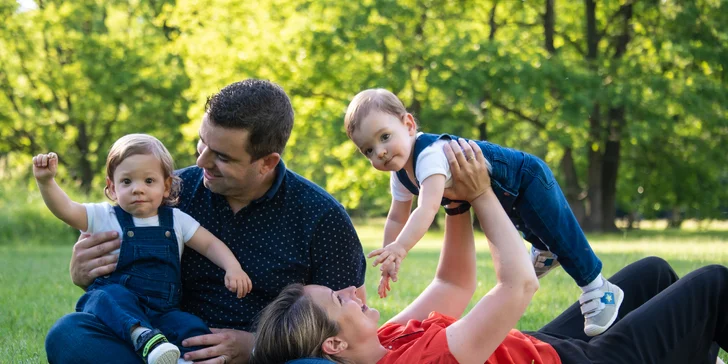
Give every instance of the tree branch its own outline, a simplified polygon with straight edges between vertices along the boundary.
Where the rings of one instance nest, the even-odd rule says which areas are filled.
[[[496,107],[510,114],[512,114],[523,120],[528,121],[540,130],[546,130],[546,127],[544,123],[536,118],[530,117],[522,113],[521,111],[510,108],[509,107],[494,100],[491,100],[492,104]]]

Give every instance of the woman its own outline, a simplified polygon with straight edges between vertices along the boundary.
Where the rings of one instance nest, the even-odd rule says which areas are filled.
[[[447,217],[445,242],[434,280],[415,301],[378,330],[379,313],[363,304],[356,298],[353,287],[336,292],[321,286],[290,285],[262,313],[259,322],[253,361],[257,363],[283,363],[294,358],[311,357],[323,358],[342,363],[514,363],[716,363],[717,346],[728,349],[728,316],[723,308],[728,308],[728,269],[721,266],[710,266],[699,269],[679,280],[667,263],[658,258],[646,258],[625,268],[609,280],[625,289],[625,297],[618,322],[601,336],[590,338],[583,334],[578,302],[538,332],[522,333],[513,329],[539,285],[521,239],[490,188],[482,154],[474,144],[452,142],[446,148],[455,183],[450,195],[456,199],[470,201],[488,239],[497,279],[496,285],[463,318],[457,319],[466,309],[476,285],[474,237],[463,226],[471,222],[468,214]]]

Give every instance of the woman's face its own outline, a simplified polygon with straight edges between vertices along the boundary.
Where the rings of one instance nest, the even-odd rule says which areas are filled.
[[[380,317],[379,313],[376,309],[372,309],[365,305],[355,294],[356,288],[352,286],[339,291],[333,291],[325,286],[313,285],[307,285],[304,289],[305,291],[317,305],[326,311],[330,319],[337,322],[341,330],[339,336],[350,344],[362,342],[365,339],[377,336],[378,321]]]

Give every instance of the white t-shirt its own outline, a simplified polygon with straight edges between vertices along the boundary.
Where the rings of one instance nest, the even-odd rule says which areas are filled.
[[[88,221],[87,233],[95,233],[109,231],[117,231],[122,237],[122,230],[117,218],[114,208],[111,204],[106,202],[102,203],[87,203],[83,204],[86,209]],[[173,216],[174,228],[179,247],[180,259],[184,248],[184,244],[189,241],[200,226],[199,222],[177,208],[173,208]],[[134,223],[136,227],[154,226],[159,226],[159,216],[155,216],[147,218],[140,218],[132,217]],[[119,248],[111,253],[114,254],[119,254]]]
[[[417,182],[413,181],[417,187],[429,177],[436,174],[440,174],[445,176],[446,180],[445,188],[452,186],[452,176],[447,158],[443,149],[443,145],[450,142],[446,139],[439,139],[421,151],[417,158],[415,171]],[[393,199],[397,201],[411,201],[414,195],[400,182],[396,172],[390,172],[390,188]],[[486,159],[486,165],[489,171],[492,169],[490,164]]]

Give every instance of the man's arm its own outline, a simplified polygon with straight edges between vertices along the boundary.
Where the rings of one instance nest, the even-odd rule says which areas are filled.
[[[69,268],[71,277],[74,284],[84,289],[84,290],[98,277],[110,274],[115,270],[118,259],[118,254],[109,254],[120,247],[121,241],[116,231],[109,231],[95,234],[82,234],[74,246]]]

